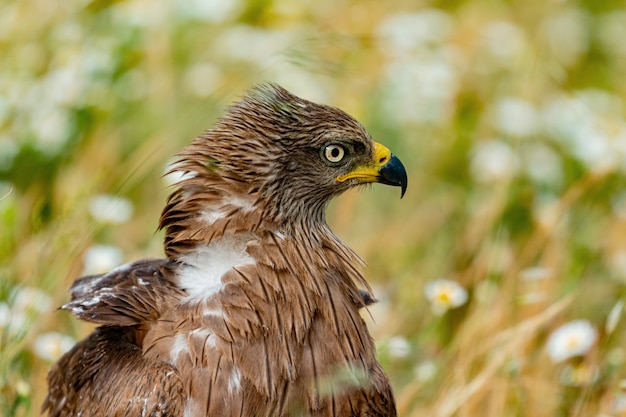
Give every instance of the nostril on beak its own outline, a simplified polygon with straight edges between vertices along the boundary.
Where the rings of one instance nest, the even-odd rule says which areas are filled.
[[[382,164],[388,161],[390,157],[384,156],[379,159],[379,163]]]

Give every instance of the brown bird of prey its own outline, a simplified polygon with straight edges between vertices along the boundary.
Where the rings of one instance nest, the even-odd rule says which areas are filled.
[[[172,171],[183,174],[162,212],[160,228],[165,229],[165,259],[140,260],[119,267],[106,274],[80,278],[71,287],[71,301],[62,307],[84,320],[101,325],[57,362],[48,375],[49,392],[43,407],[50,416],[225,416],[396,416],[390,381],[376,361],[374,344],[359,310],[374,299],[360,271],[362,260],[333,234],[325,220],[325,208],[332,198],[353,187],[374,182],[398,186],[405,192],[408,180],[403,165],[386,147],[373,141],[361,124],[340,109],[303,100],[275,84],[258,87],[232,106],[214,128],[208,130],[180,152]]]

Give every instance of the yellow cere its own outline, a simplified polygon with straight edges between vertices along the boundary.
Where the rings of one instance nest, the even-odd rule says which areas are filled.
[[[359,166],[352,171],[348,173],[341,175],[336,178],[338,182],[343,182],[349,179],[356,178],[360,179],[364,182],[375,182],[379,175],[379,169],[391,160],[391,151],[386,147],[374,141],[374,157],[371,164]]]

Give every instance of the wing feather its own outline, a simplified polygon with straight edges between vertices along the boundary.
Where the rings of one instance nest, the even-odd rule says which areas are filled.
[[[70,351],[53,367],[48,376],[49,393],[43,405],[43,411],[48,410],[48,417],[67,417],[80,415],[84,416],[100,417],[121,415],[130,416],[183,416],[186,397],[183,387],[183,383],[177,370],[165,362],[151,361],[143,356],[140,348],[135,344],[133,328],[111,327],[100,327],[86,339],[79,343]],[[112,380],[116,391],[116,395],[111,395]]]
[[[61,308],[72,312],[81,319],[99,324],[108,325],[130,326],[157,319],[161,314],[164,308],[179,300],[185,293],[173,285],[171,281],[173,263],[164,259],[142,260],[119,267],[106,274],[89,276],[78,279],[70,289],[72,300]]]

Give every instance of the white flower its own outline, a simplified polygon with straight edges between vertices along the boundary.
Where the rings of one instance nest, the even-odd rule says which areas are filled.
[[[122,251],[117,247],[106,245],[96,245],[89,248],[85,253],[83,257],[83,275],[89,275],[105,273],[118,266],[122,263],[123,259]]]
[[[215,92],[219,84],[221,74],[217,66],[205,62],[198,63],[188,68],[183,75],[183,85],[187,93],[200,98],[204,98],[208,97]]]
[[[521,149],[523,164],[523,168],[527,175],[533,180],[538,183],[557,186],[561,184],[563,180],[563,167],[561,156],[551,147],[541,143],[527,143]]]
[[[497,182],[503,179],[508,179],[516,173],[518,168],[518,157],[507,143],[499,140],[490,140],[490,141],[478,143],[473,151],[471,163],[471,171],[474,178],[479,182],[488,183]]]
[[[165,2],[150,2],[146,3],[139,1],[128,1],[117,3],[111,8],[115,21],[125,26],[150,27],[158,27],[162,25],[165,19],[169,14],[169,8]]]
[[[523,269],[520,273],[520,278],[525,281],[539,281],[547,279],[553,276],[552,270],[549,268],[538,266],[530,267]]]
[[[545,292],[541,291],[531,291],[522,295],[520,298],[520,302],[523,304],[531,304],[540,303],[546,300],[547,299],[547,295]]]
[[[537,129],[537,112],[533,104],[521,98],[508,97],[499,100],[496,104],[494,110],[492,124],[502,133],[515,137],[526,137],[534,134]]]
[[[546,347],[548,354],[554,363],[558,363],[573,357],[581,356],[588,352],[595,342],[597,338],[597,331],[587,320],[577,320],[568,323],[558,328],[549,336]]]
[[[550,136],[557,140],[564,151],[571,154],[582,162],[595,172],[603,172],[624,166],[626,158],[626,128],[623,121],[617,121],[624,103],[621,98],[601,90],[589,89],[577,91],[574,97],[560,96],[553,98],[545,103],[540,114],[544,130]],[[546,164],[550,161],[538,161]],[[616,122],[606,122],[612,119]]]
[[[15,287],[11,294],[11,304],[14,316],[26,313],[30,310],[32,310],[39,313],[48,312],[52,306],[52,298],[45,292],[37,288],[25,286],[23,287]]]
[[[23,286],[19,286],[12,289],[6,302],[0,302],[0,328],[3,327],[11,334],[22,334],[28,331],[29,327],[39,314],[49,312],[52,306],[52,299],[47,293],[35,287]]]
[[[388,339],[387,346],[390,356],[396,358],[403,358],[407,357],[410,351],[410,345],[408,341],[404,337],[400,336],[395,336]]]
[[[270,64],[286,50],[293,45],[293,33],[287,30],[263,28],[241,24],[239,25],[231,25],[228,29],[221,32],[220,42],[216,44],[216,49],[215,54],[223,59],[229,59],[259,64],[265,66]],[[247,45],[243,49],[241,45]]]
[[[31,386],[30,386],[28,382],[24,381],[23,379],[19,379],[15,384],[15,389],[18,395],[22,397],[30,397],[32,392]]]
[[[414,373],[417,380],[421,382],[425,382],[432,379],[437,374],[438,370],[438,365],[433,361],[429,360],[419,363],[414,369]]]
[[[385,17],[379,26],[377,31],[381,41],[381,46],[386,53],[404,54],[408,54],[425,46],[442,43],[448,38],[453,28],[454,24],[452,17],[445,12],[437,9],[426,9],[416,13],[403,13],[392,15]]]
[[[500,65],[511,66],[515,58],[522,57],[526,47],[526,41],[523,29],[511,22],[507,21],[494,21],[487,24],[482,30],[483,44],[491,55],[500,59]]]
[[[230,19],[234,17],[242,6],[242,2],[238,0],[223,1],[219,0],[184,0],[186,1],[179,0],[174,3],[178,13],[186,18],[198,20],[202,20],[208,22],[222,22]]]
[[[385,110],[389,116],[402,123],[442,123],[448,120],[450,116],[450,109],[453,105],[459,85],[459,78],[453,63],[455,53],[451,51],[450,55],[424,56],[416,57],[409,59],[400,59],[390,62],[385,70],[385,88],[387,92],[383,98]]]
[[[580,130],[593,123],[593,113],[590,108],[583,103],[579,98],[562,95],[548,98],[541,107],[539,115],[543,129],[548,135],[557,139],[567,147],[565,148],[571,148],[579,134]]]
[[[111,195],[101,194],[92,198],[89,203],[89,210],[92,216],[97,220],[117,224],[125,223],[132,217],[133,211],[133,205],[128,199]]]
[[[49,361],[54,361],[72,348],[75,343],[74,339],[68,336],[55,332],[40,334],[35,340],[33,348],[35,354],[42,359]]]
[[[55,155],[61,151],[69,138],[68,134],[71,122],[69,112],[61,106],[46,105],[36,109],[31,117],[31,126],[35,134],[36,141],[35,146],[41,151],[46,154]]]
[[[465,304],[468,298],[467,291],[457,283],[454,281],[446,279],[440,279],[429,283],[425,287],[425,293],[432,305],[433,312],[436,314],[443,314],[449,309],[455,308]]]

